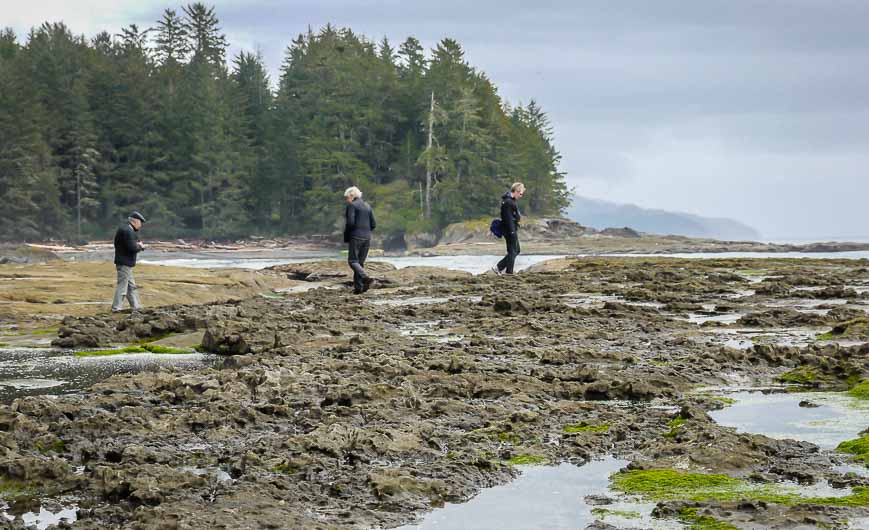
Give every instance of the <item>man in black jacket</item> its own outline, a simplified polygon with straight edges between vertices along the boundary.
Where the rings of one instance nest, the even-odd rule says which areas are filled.
[[[492,270],[499,275],[505,273],[513,275],[515,260],[520,252],[520,248],[518,236],[518,230],[521,217],[518,207],[517,201],[524,195],[525,187],[520,181],[512,185],[511,190],[507,192],[502,196],[500,212],[501,212],[502,230],[506,245],[507,254]]]
[[[347,203],[345,210],[345,221],[344,240],[348,245],[348,263],[354,273],[354,294],[361,294],[369,289],[374,280],[364,269],[364,265],[370,246],[371,232],[375,229],[376,224],[372,208],[362,200],[362,192],[355,186],[346,189],[344,196]]]
[[[117,272],[117,283],[112,306],[112,312],[121,311],[124,298],[127,299],[133,311],[138,310],[141,306],[137,293],[137,287],[134,280],[132,270],[135,265],[138,252],[143,251],[144,247],[140,241],[137,233],[145,222],[145,218],[138,212],[134,211],[129,216],[127,222],[117,229],[114,239],[115,256],[114,261]]]

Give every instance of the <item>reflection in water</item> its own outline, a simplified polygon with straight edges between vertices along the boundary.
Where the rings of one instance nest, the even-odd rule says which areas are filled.
[[[42,505],[38,505],[38,512],[34,511],[28,511],[22,512],[16,507],[11,507],[4,502],[0,507],[0,513],[1,517],[10,523],[15,522],[19,517],[24,527],[42,530],[62,524],[72,524],[77,520],[78,508],[77,506],[60,507],[56,512]],[[33,506],[32,509],[36,510],[37,506]]]
[[[684,528],[680,524],[670,521],[652,519],[651,513],[655,503],[642,503],[613,498],[614,503],[601,506],[591,506],[583,500],[588,495],[612,497],[608,487],[610,475],[627,465],[627,461],[608,457],[602,460],[590,462],[582,466],[563,464],[556,466],[522,466],[522,475],[510,483],[484,490],[469,502],[461,504],[449,504],[430,513],[420,523],[404,526],[398,530],[462,530],[466,529],[485,530],[524,529],[555,530],[583,528],[597,519],[620,528],[650,528],[657,529]]]
[[[726,409],[710,412],[710,416],[720,425],[733,427],[742,432],[761,434],[778,439],[791,439],[807,441],[826,449],[833,449],[842,441],[857,438],[859,432],[866,428],[866,419],[869,415],[869,403],[852,398],[843,393],[816,392],[808,393],[765,393],[744,391],[727,395],[737,402]],[[811,408],[798,406],[800,401],[809,401],[820,406]]]
[[[213,364],[218,357],[213,355],[196,353],[186,354],[128,354],[100,357],[76,357],[73,352],[53,349],[0,349],[0,401],[8,402],[18,397],[33,395],[71,393],[88,387],[113,375],[124,373],[135,373],[169,367],[184,370],[199,368]]]

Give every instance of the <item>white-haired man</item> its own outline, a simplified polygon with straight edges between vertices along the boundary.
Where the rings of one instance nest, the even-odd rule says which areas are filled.
[[[362,200],[362,193],[355,185],[345,191],[344,196],[347,204],[345,210],[345,221],[344,240],[348,245],[348,262],[353,272],[354,293],[360,294],[368,290],[373,282],[373,278],[366,273],[364,266],[370,247],[371,233],[377,227],[371,206]]]
[[[136,263],[137,254],[144,249],[137,234],[145,222],[145,218],[138,212],[134,211],[129,216],[126,223],[117,229],[114,239],[115,256],[114,261],[117,272],[117,283],[112,305],[112,311],[117,312],[122,310],[124,298],[128,300],[130,307],[134,311],[141,307],[137,292],[137,286],[133,277],[133,269]]]

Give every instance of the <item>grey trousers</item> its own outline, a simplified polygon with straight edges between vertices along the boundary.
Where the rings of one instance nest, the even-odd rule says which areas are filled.
[[[122,310],[124,297],[128,300],[130,307],[134,309],[139,309],[141,305],[137,292],[137,287],[134,280],[132,267],[121,265],[116,265],[117,273],[117,284],[112,304],[112,311]]]

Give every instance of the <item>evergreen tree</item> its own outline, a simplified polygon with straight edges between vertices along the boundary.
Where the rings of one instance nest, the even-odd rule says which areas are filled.
[[[359,184],[378,210],[381,233],[398,238],[406,231],[436,231],[451,222],[495,214],[500,193],[516,179],[528,184],[527,214],[557,214],[568,202],[549,118],[536,102],[512,108],[501,100],[491,80],[468,64],[459,42],[442,39],[427,56],[418,40],[410,36],[396,48],[385,38],[375,43],[349,29],[328,26],[302,34],[289,45],[274,93],[261,56],[242,51],[233,58],[230,71],[225,63],[227,43],[214,8],[195,2],[182,8],[182,16],[168,8],[150,31],[131,25],[112,35],[104,31],[89,39],[75,35],[63,24],[44,24],[30,32],[22,46],[10,29],[0,32],[0,199],[8,206],[0,215],[0,238],[70,236],[106,237],[116,222],[134,208],[149,212],[149,233],[159,236],[234,237],[258,233],[334,233],[340,228],[341,190]]]

